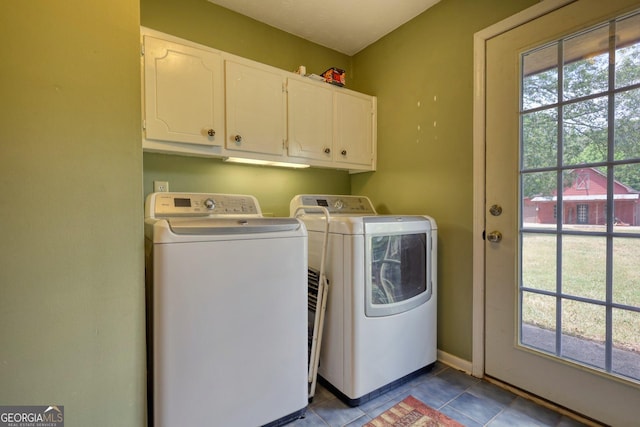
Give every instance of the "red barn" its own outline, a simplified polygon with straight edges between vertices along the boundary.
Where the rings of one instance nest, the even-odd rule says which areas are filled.
[[[571,185],[565,188],[563,195],[563,216],[562,220],[564,224],[580,224],[605,225],[607,218],[606,212],[607,196],[607,176],[594,168],[583,168],[575,170],[571,175]],[[640,225],[640,192],[629,187],[617,181],[614,181],[613,197],[614,201],[614,224],[621,225]],[[554,191],[554,196],[538,196],[524,199],[524,222],[551,224],[557,222],[557,198]]]

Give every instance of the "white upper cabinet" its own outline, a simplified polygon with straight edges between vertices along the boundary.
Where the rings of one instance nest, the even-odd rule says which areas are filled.
[[[333,91],[329,88],[321,87],[316,84],[296,79],[288,79],[288,154],[293,157],[331,161],[333,154]]]
[[[219,53],[145,35],[143,39],[144,87],[144,135],[146,140],[178,142],[208,146],[224,145],[224,106],[222,58]]]
[[[143,147],[145,151],[224,158],[233,157],[270,162],[282,162],[348,170],[352,172],[373,171],[376,166],[376,98],[289,72],[143,27],[142,31]]]
[[[336,162],[364,166],[371,169],[375,169],[375,144],[376,106],[374,97],[345,91],[336,91],[334,115],[335,125],[335,137],[334,146],[336,152],[334,158]]]
[[[305,80],[290,78],[288,82],[288,156],[311,160],[309,163],[321,166],[327,165],[355,171],[375,170],[376,98],[342,88]]]
[[[263,68],[255,67],[247,64],[226,60],[225,64],[226,78],[226,124],[227,138],[225,146],[228,150],[276,155],[285,155],[284,146],[286,138],[286,100],[284,90],[285,80],[282,74],[271,72]]]

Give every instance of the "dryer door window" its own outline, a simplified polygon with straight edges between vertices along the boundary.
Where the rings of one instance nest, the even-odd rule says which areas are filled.
[[[369,317],[386,316],[404,312],[416,307],[429,300],[432,294],[430,275],[431,267],[430,263],[431,243],[430,232],[407,234],[380,234],[368,235],[366,241],[367,266],[365,314]]]

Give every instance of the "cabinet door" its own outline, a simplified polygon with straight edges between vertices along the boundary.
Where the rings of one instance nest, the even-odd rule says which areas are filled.
[[[226,128],[227,134],[226,149],[233,150],[278,155],[284,155],[285,129],[285,108],[284,77],[280,74],[274,73],[264,69],[225,60],[226,80]]]
[[[335,91],[335,107],[334,111],[335,117],[335,133],[334,146],[336,150],[335,159],[336,163],[346,163],[373,166],[374,138],[374,98],[369,96],[361,96],[349,92]]]
[[[298,80],[288,79],[288,152],[289,156],[332,161],[333,155],[333,93],[329,88],[325,88]]]
[[[221,145],[224,138],[224,130],[223,126],[224,114],[222,68],[222,60],[220,54],[148,36],[144,36],[145,135],[147,139],[207,145]]]

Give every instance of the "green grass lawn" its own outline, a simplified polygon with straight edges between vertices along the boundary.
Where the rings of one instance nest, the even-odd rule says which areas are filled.
[[[562,293],[602,301],[606,301],[606,238],[598,236],[576,236],[562,235]],[[555,292],[557,287],[556,272],[556,236],[529,233],[523,237],[522,272],[523,283],[525,287]],[[613,302],[630,306],[640,307],[640,233],[638,238],[614,237],[613,242]],[[605,342],[606,316],[605,308],[600,305],[574,301],[562,298],[562,332],[566,334],[600,342]],[[522,312],[524,322],[551,330],[556,330],[556,298],[529,292],[524,292]],[[614,346],[624,349],[640,351],[640,313],[621,309],[614,309],[612,326]],[[625,232],[633,230],[629,227]]]

